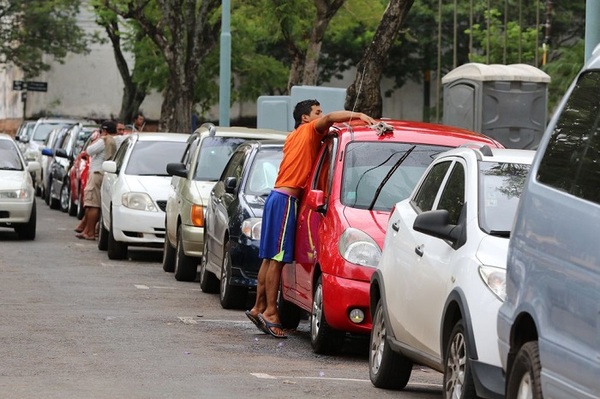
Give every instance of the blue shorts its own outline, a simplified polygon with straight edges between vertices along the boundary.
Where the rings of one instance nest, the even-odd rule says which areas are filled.
[[[291,196],[285,193],[280,192],[273,189],[269,195],[265,203],[263,212],[259,253],[260,259],[271,259],[285,263],[291,263],[294,259],[295,231],[296,230],[297,198]]]

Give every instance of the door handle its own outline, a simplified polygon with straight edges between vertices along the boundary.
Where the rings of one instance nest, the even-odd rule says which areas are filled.
[[[422,257],[424,253],[423,249],[424,245],[422,243],[421,245],[417,245],[415,248],[415,252],[418,256]]]
[[[392,225],[392,229],[397,232],[399,231],[399,227],[398,222],[394,222]]]

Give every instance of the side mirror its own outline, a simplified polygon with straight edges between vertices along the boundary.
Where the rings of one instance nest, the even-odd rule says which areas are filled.
[[[59,148],[61,149],[57,149],[55,153],[55,156],[61,158],[69,158],[68,154],[67,153],[65,149]]]
[[[166,167],[166,170],[169,175],[173,176],[177,176],[185,178],[187,178],[188,173],[187,169],[183,163],[168,163]]]
[[[115,161],[108,160],[110,161],[104,161],[102,165],[102,167],[105,172],[112,173],[116,173],[117,170],[117,166]]]
[[[449,224],[449,215],[448,211],[442,209],[423,212],[416,217],[412,227],[416,231],[451,242],[453,249],[457,247],[462,235],[463,228],[459,225]]]
[[[308,207],[313,210],[317,212],[324,213],[326,209],[324,192],[321,190],[310,190],[307,195],[305,200]]]
[[[41,154],[47,156],[53,156],[53,152],[52,149],[46,147],[42,149]]]
[[[237,185],[237,178],[235,177],[227,177],[224,183],[225,188],[225,192],[230,194],[234,194],[235,193],[235,189]]]
[[[27,168],[27,171],[31,173],[34,172],[41,170],[41,165],[39,162],[35,161],[29,161],[26,168]]]

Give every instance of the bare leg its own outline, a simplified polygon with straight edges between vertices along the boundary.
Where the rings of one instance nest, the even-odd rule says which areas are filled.
[[[85,237],[90,238],[95,238],[95,233],[96,223],[98,222],[100,213],[100,208],[96,207],[86,207],[86,213],[87,219],[85,229],[82,233]]]
[[[87,208],[85,213],[83,217],[80,221],[78,225],[76,226],[75,230],[81,232],[85,229],[85,227],[87,220],[87,216],[86,218],[87,212]]]
[[[251,314],[256,317],[260,313],[264,312],[267,306],[265,288],[266,276],[270,261],[267,259],[263,259],[258,273],[256,299],[254,306],[250,311]]]
[[[279,313],[277,307],[277,299],[281,278],[281,274],[284,264],[285,263],[271,260],[267,271],[265,285],[265,291],[267,303],[267,306],[263,313],[264,318],[268,321],[276,324],[280,323]]]

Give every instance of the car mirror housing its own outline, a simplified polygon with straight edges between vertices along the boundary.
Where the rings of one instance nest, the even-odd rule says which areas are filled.
[[[49,156],[53,156],[53,153],[52,149],[48,148],[43,148],[41,152],[42,155]]]
[[[35,172],[41,170],[41,165],[39,162],[35,161],[29,161],[27,164],[27,171],[30,172]]]
[[[185,178],[187,178],[188,173],[187,169],[183,163],[168,163],[166,167],[166,170],[169,175],[173,176],[177,176]]]
[[[310,190],[307,195],[306,199],[306,203],[309,208],[317,212],[324,213],[325,211],[325,196],[323,190]]]
[[[450,241],[455,248],[460,241],[462,230],[459,225],[449,224],[449,211],[442,209],[423,212],[416,217],[413,226],[414,230],[431,236]]]
[[[234,194],[235,190],[237,186],[237,178],[235,177],[227,177],[225,180],[224,184],[225,188],[225,192],[230,194]]]
[[[117,169],[117,166],[115,161],[108,160],[110,161],[104,161],[102,165],[102,169],[106,172],[111,173],[116,173]]]
[[[64,149],[61,148],[56,150],[55,155],[56,157],[65,158],[69,158],[69,157],[65,149]]]

